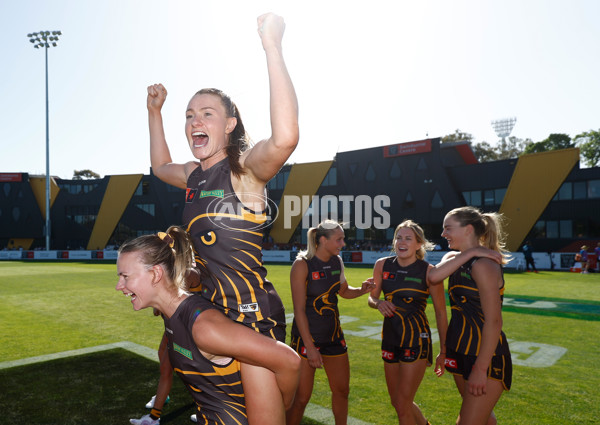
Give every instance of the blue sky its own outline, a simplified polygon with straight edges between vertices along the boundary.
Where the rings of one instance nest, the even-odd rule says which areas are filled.
[[[477,141],[497,142],[490,121],[507,117],[518,118],[512,135],[537,141],[559,132],[574,136],[580,132],[600,128],[600,57],[598,44],[600,40],[600,2],[592,0],[504,0],[358,1],[138,0],[59,0],[7,1],[0,4],[0,118],[0,172],[45,173],[45,92],[43,51],[32,48],[26,33],[43,30],[62,30],[59,46],[49,50],[51,174],[70,179],[74,170],[90,169],[102,175],[149,173],[146,86],[161,81],[170,93],[163,110],[167,137],[174,161],[183,162],[191,159],[183,131],[185,106],[193,93],[202,87],[218,87],[231,95],[239,107],[251,137],[256,141],[269,136],[268,88],[264,54],[256,30],[256,16],[272,10],[285,18],[284,54],[299,97],[301,141],[290,161],[300,163],[332,159],[337,152],[443,136],[457,129],[471,133]]]

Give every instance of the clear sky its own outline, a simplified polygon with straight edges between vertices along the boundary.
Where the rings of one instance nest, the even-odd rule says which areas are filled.
[[[202,87],[217,87],[230,94],[239,107],[247,130],[255,141],[270,136],[268,90],[265,58],[256,29],[256,17],[270,10],[283,16],[287,25],[283,43],[284,53],[299,98],[301,138],[299,146],[289,161],[299,163],[329,160],[338,152],[444,136],[458,129],[473,134],[476,142],[497,143],[490,121],[508,117],[518,118],[512,135],[540,142],[551,133],[575,134],[600,127],[600,25],[600,2],[593,0],[372,0],[368,1],[308,0],[99,0],[3,0],[0,4],[0,172],[45,173],[45,105],[44,52],[33,48],[26,34],[42,30],[62,30],[59,46],[49,49],[49,66],[51,174],[70,179],[74,170],[90,169],[102,175],[150,172],[145,87],[161,81],[170,92],[163,111],[166,133],[173,159],[179,163],[192,159],[184,135],[184,112],[191,95]]]

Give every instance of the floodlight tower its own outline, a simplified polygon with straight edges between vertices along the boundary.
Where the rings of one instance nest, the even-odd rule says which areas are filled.
[[[515,116],[511,118],[506,118],[492,121],[491,123],[498,137],[504,140],[509,136],[512,131],[517,120]]]
[[[46,251],[50,251],[50,180],[49,157],[49,113],[48,90],[48,50],[51,46],[56,47],[60,36],[62,35],[61,31],[41,31],[27,34],[27,36],[36,49],[43,48],[45,49],[45,60],[46,114],[46,222],[45,226],[46,246]]]

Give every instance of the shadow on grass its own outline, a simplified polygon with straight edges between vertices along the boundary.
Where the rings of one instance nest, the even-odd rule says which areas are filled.
[[[102,352],[0,370],[0,381],[3,393],[0,399],[1,423],[17,425],[38,425],[129,424],[129,418],[138,418],[150,412],[144,406],[155,393],[159,375],[159,364],[122,349],[115,349]],[[195,412],[195,405],[179,378],[175,377],[173,381],[173,388],[170,395],[172,401],[164,407],[161,424],[192,424],[188,417]]]

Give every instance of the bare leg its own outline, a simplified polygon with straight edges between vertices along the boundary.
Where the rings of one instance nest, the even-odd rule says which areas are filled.
[[[277,383],[274,373],[265,368],[251,365],[245,363],[241,363],[241,369],[242,381],[245,397],[249,425],[282,425],[285,421],[285,410],[282,395]]]
[[[416,423],[421,424],[427,423],[417,405],[414,402],[414,398],[425,373],[426,365],[426,360],[422,359],[412,363],[384,363],[385,375],[391,402],[397,413],[400,425],[408,424],[412,425]]]
[[[302,357],[300,369],[300,380],[298,389],[297,389],[293,404],[286,412],[286,425],[300,425],[306,406],[309,402],[313,391],[315,369],[309,365],[307,359],[303,358]]]
[[[332,392],[332,409],[334,416],[336,425],[347,425],[350,370],[349,365],[348,354],[341,355],[343,356],[329,357],[323,356],[323,363],[328,379],[330,388]]]

